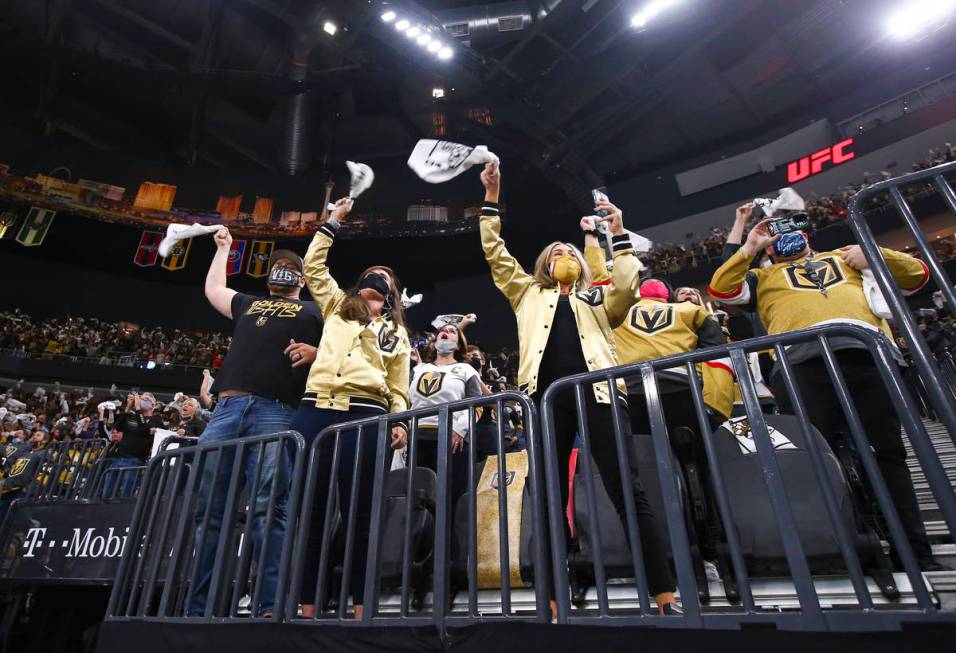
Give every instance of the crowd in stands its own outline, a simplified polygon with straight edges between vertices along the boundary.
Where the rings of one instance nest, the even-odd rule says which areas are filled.
[[[652,250],[641,257],[644,264],[652,271],[658,273],[672,273],[691,268],[695,268],[720,259],[722,250],[728,231],[726,227],[714,227],[708,235],[696,241],[682,244],[666,243],[656,244]],[[890,163],[879,174],[865,173],[862,183],[844,186],[831,195],[807,200],[806,212],[810,220],[811,229],[818,230],[845,221],[850,198],[866,186],[896,176],[894,169],[897,163]],[[941,147],[930,149],[925,158],[912,164],[910,172],[914,172],[952,161],[956,161],[956,145],[947,142]],[[910,196],[918,194],[922,188],[912,188],[907,190]],[[747,224],[747,232],[753,225],[755,220]],[[888,198],[881,198],[885,203]]]
[[[217,332],[204,332],[188,333],[178,329],[170,330],[161,327],[144,328],[128,323],[78,317],[38,320],[17,309],[0,311],[0,350],[8,350],[15,354],[46,357],[67,356],[73,358],[85,358],[103,364],[135,365],[146,366],[183,365],[216,368],[220,366],[229,348],[231,337]]]

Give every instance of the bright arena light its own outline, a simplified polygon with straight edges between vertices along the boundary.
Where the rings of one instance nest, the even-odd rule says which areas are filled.
[[[446,60],[451,58],[453,54],[452,48],[445,47],[440,49],[438,53],[438,57],[443,60]]]
[[[417,26],[413,26],[406,31],[406,36],[410,38],[414,38],[418,36],[421,32],[421,28]]]
[[[334,36],[337,31],[337,26],[333,22],[329,21],[325,21],[323,26],[323,30],[328,34]]]
[[[395,27],[398,31],[403,32],[409,28],[410,24],[408,20],[402,19],[395,23]]]
[[[956,0],[911,0],[890,14],[886,22],[886,28],[889,35],[896,39],[901,40],[909,39],[939,28],[949,20],[956,6]]]
[[[431,35],[427,33],[422,33],[416,40],[417,44],[421,45],[425,45],[429,43],[432,39]]]
[[[639,12],[632,17],[631,23],[634,28],[644,28],[648,22],[655,18],[658,14],[676,4],[680,0],[650,0]]]
[[[436,40],[432,40],[427,46],[428,51],[433,53],[438,51],[444,46],[441,42]]]
[[[389,10],[382,14],[381,18],[384,22],[388,23],[392,21],[396,18],[396,12]]]

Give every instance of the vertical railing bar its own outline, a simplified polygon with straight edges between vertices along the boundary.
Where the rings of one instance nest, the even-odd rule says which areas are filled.
[[[161,501],[158,500],[154,502],[147,521],[141,554],[138,560],[131,585],[132,590],[128,599],[127,614],[135,614],[135,606],[138,602],[138,596],[141,592],[140,584],[143,580],[142,575],[149,553],[154,546],[162,547],[161,543],[154,544],[152,537],[153,529],[156,525]],[[162,462],[158,484],[157,498],[161,497],[165,489],[170,467],[170,458],[165,458]]]
[[[495,401],[496,421],[496,438],[498,445],[497,467],[498,471],[498,486],[497,491],[498,499],[499,545],[500,575],[501,581],[501,611],[503,616],[510,616],[511,612],[510,554],[510,545],[508,521],[506,452],[503,425],[503,401],[497,396]]]
[[[536,608],[536,621],[543,623],[551,623],[552,617],[549,602],[551,594],[549,567],[545,538],[548,532],[547,517],[542,495],[544,483],[543,474],[538,467],[541,456],[538,437],[539,429],[536,410],[528,397],[522,395],[515,397],[522,408],[525,433],[525,439],[529,462],[529,478],[531,486],[534,526],[534,558],[533,562]],[[567,574],[565,565],[565,579]]]
[[[262,463],[265,457],[265,442],[260,442],[256,446],[256,464],[251,484],[246,484],[248,495],[246,522],[243,530],[236,569],[237,573],[233,586],[229,609],[229,617],[237,617],[238,605],[248,581],[248,574],[246,568],[250,563],[249,558],[249,551],[252,547],[252,527],[255,517],[257,490],[261,477]],[[250,606],[251,617],[256,617],[256,605],[255,596]],[[264,529],[264,534],[269,533],[268,529]],[[246,455],[253,455],[251,451]]]
[[[901,561],[911,584],[914,595],[922,608],[928,610],[933,608],[933,604],[922,578],[919,567],[905,533],[897,510],[874,455],[854,404],[845,386],[845,379],[831,346],[825,336],[820,336],[819,341],[824,354],[824,360],[857,450],[870,481],[870,485],[877,498],[878,504],[889,529],[893,546]]]
[[[676,470],[673,469],[672,456],[655,370],[652,365],[646,364],[641,367],[642,381],[653,440],[659,479],[666,515],[666,525],[671,539],[674,564],[677,573],[681,604],[684,610],[684,622],[693,627],[699,627],[703,625],[697,585],[690,553],[690,543],[683,517],[679,491],[676,482]]]
[[[239,494],[239,482],[247,444],[242,439],[235,441],[235,451],[232,470],[228,479],[229,483],[215,555],[215,559],[205,609],[205,620],[211,620],[222,602],[219,594],[225,581],[225,553],[229,549],[232,537]],[[220,451],[221,456],[225,451],[226,445]]]
[[[294,533],[301,499],[300,487],[303,481],[305,456],[304,452],[305,442],[301,434],[295,431],[287,431],[283,439],[291,437],[295,455],[290,462],[291,474],[291,481],[289,487],[289,499],[287,515],[287,528]],[[294,538],[287,535],[283,542],[278,571],[273,619],[278,622],[284,621],[289,602],[283,600],[283,596],[297,599],[299,590],[298,584],[293,593],[286,590],[290,563],[293,552]],[[280,440],[281,448],[278,454],[283,455],[288,452],[283,441]],[[290,614],[292,618],[297,617],[297,609]]]
[[[158,609],[158,616],[167,616],[169,604],[180,563],[185,537],[188,532],[188,526],[192,521],[191,517],[195,500],[195,491],[199,476],[197,466],[193,465],[190,470],[185,493],[186,505],[180,510],[177,529],[167,568],[166,577]],[[180,454],[179,464],[185,467],[187,455],[195,455],[194,452]]]
[[[732,510],[722,472],[714,446],[699,380],[696,376],[693,363],[688,362],[686,366],[691,383],[690,388],[702,435],[701,440],[708,463],[708,474],[716,500],[730,557],[742,604],[747,614],[752,614],[756,608],[739,537],[736,529]]]
[[[391,453],[391,430],[395,425],[386,415],[378,418],[379,435],[376,449],[371,502],[369,539],[368,543],[364,591],[364,608],[362,622],[367,627],[377,615],[380,590],[380,570],[379,561],[381,556],[382,522],[384,514],[384,487],[387,471],[386,460],[391,460],[390,455],[387,459],[385,455]]]
[[[417,445],[416,440],[418,417],[412,417],[407,446],[407,457],[405,493],[404,525],[403,530],[401,581],[400,614],[403,618],[408,618],[408,605],[411,568],[411,527],[413,492],[413,483],[415,467],[415,456],[417,452]],[[440,442],[436,442],[436,446],[440,446]]]
[[[468,485],[468,534],[467,551],[461,552],[466,556],[468,593],[468,613],[471,618],[477,616],[478,599],[477,588],[477,480],[475,476],[475,469],[477,462],[477,438],[475,414],[475,408],[471,407],[469,411],[469,440],[468,444],[469,454]]]
[[[649,614],[650,608],[646,569],[640,534],[640,529],[630,477],[630,456],[628,442],[624,439],[633,437],[628,433],[626,437],[622,432],[619,388],[613,375],[609,373],[606,378],[608,384],[611,407],[614,443],[617,451],[618,465],[625,508],[626,523],[623,525],[629,542],[632,563],[635,575],[635,588],[638,595],[641,616]]]
[[[161,522],[161,526],[156,541],[160,555],[155,556],[148,570],[140,603],[140,610],[143,615],[147,615],[151,608],[158,571],[163,558],[174,508],[174,502],[170,501],[167,505]],[[184,466],[176,463],[172,483],[174,488],[178,488]]]
[[[281,466],[284,462],[283,457],[284,446],[281,435],[278,440],[260,442],[259,447],[263,450],[273,444],[276,448],[274,469],[268,482],[269,486],[269,500],[266,507],[266,513],[262,541],[258,555],[255,584],[252,597],[251,614],[253,618],[258,617],[265,565],[269,552],[269,539],[268,534],[272,532],[274,526],[277,498],[282,489],[277,482],[277,475]],[[250,499],[250,505],[253,521],[258,513],[258,485],[260,481],[262,461],[258,463],[256,474],[257,478],[250,491],[250,495],[254,495],[255,499]],[[241,585],[246,586],[247,580],[243,578]],[[276,610],[276,605],[273,601],[273,617]],[[277,552],[272,552],[273,557]]]
[[[318,442],[324,437],[334,436],[333,448],[325,510],[324,514],[319,565],[314,595],[315,599],[313,614],[313,620],[317,619],[320,611],[326,600],[326,590],[329,560],[333,544],[331,540],[331,532],[334,510],[337,506],[339,498],[338,485],[338,471],[341,460],[341,442],[344,436],[341,428],[337,427],[319,434],[313,446],[313,455],[320,458],[315,463],[312,469],[318,469],[321,463],[321,449]],[[341,506],[339,506],[340,528],[346,525],[342,519]],[[303,551],[303,555],[307,554],[307,546]],[[314,484],[317,484],[317,478],[314,478]],[[314,496],[314,487],[310,496]]]
[[[345,620],[348,600],[350,592],[352,564],[354,558],[355,536],[358,508],[358,484],[361,467],[361,445],[363,426],[359,426],[356,430],[355,456],[352,466],[352,472],[349,502],[347,514],[345,551],[342,580],[340,591],[339,618]],[[355,603],[355,596],[352,601]]]
[[[769,499],[774,512],[790,571],[807,625],[820,630],[825,627],[825,623],[807,559],[804,553],[795,518],[791,509],[768,428],[763,416],[746,356],[741,349],[731,349],[729,353],[743,401],[760,462]]]
[[[778,344],[775,348],[776,358],[779,368],[778,372],[782,378],[801,429],[815,476],[842,555],[846,563],[853,587],[863,609],[872,609],[874,606],[857,553],[850,536],[841,520],[836,498],[824,467],[823,457],[798,386],[784,346]]]
[[[206,500],[201,527],[199,529],[199,537],[194,544],[198,562],[206,543],[208,527],[211,517],[215,496],[219,490],[219,480],[223,467],[222,460],[224,453],[223,445],[215,444],[205,448],[199,448],[197,459],[201,477],[205,466],[210,464],[210,460],[214,461],[213,477],[209,486],[209,495]],[[186,596],[186,606],[189,607],[196,586],[200,580],[198,576],[200,570],[197,563],[191,575],[192,580],[189,584],[189,589]]]
[[[438,414],[437,457],[438,481],[436,501],[433,588],[433,621],[441,633],[445,631],[445,620],[449,611],[449,581],[448,572],[450,557],[451,504],[450,499],[452,428],[452,420],[447,405],[440,407]]]
[[[583,387],[580,382],[573,385],[578,425],[578,434],[581,439],[581,447],[578,454],[577,468],[582,470],[588,497],[588,519],[591,530],[592,545],[594,557],[594,567],[595,585],[598,601],[599,616],[606,617],[609,613],[609,606],[607,590],[607,580],[601,534],[597,516],[598,512],[595,481],[593,471],[598,466],[591,455],[590,436],[588,429],[586,407]],[[558,462],[568,466],[568,460]]]

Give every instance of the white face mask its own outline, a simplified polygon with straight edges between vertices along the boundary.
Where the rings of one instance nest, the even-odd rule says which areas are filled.
[[[445,355],[453,353],[458,347],[458,343],[450,340],[439,340],[435,342],[435,346],[437,353],[441,355]]]

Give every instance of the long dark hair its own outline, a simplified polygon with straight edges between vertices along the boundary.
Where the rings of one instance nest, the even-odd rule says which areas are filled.
[[[359,284],[368,274],[379,270],[387,272],[391,278],[391,284],[387,301],[392,307],[388,310],[392,320],[396,326],[405,327],[405,321],[404,308],[401,303],[400,282],[394,271],[386,266],[373,266],[368,268],[360,274],[354,286],[348,290],[339,308],[339,314],[344,320],[366,323],[373,319],[366,299],[359,294]]]
[[[458,337],[458,345],[456,349],[453,353],[453,358],[458,362],[464,362],[467,354],[468,347],[468,343],[464,333],[458,325],[455,325]],[[435,361],[437,357],[436,343],[437,341],[437,333],[435,337],[429,338],[428,343],[422,356],[422,361],[430,363]]]

